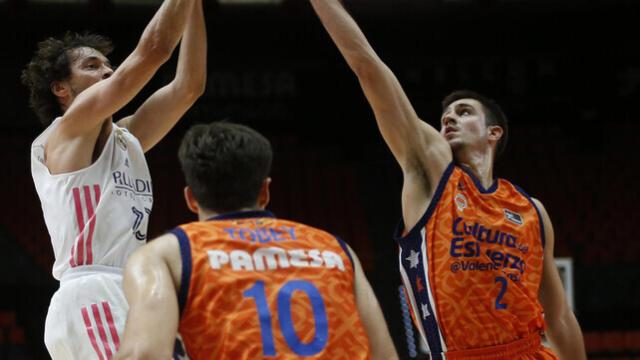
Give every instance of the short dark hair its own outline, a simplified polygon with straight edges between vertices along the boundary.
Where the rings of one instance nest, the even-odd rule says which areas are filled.
[[[40,42],[34,56],[23,71],[21,76],[22,82],[30,89],[30,106],[34,111],[43,125],[48,126],[56,116],[63,115],[57,97],[51,92],[51,84],[55,81],[62,81],[68,79],[71,74],[70,65],[72,61],[70,54],[73,49],[84,47],[89,47],[99,51],[106,56],[113,50],[111,40],[103,36],[86,32],[82,33],[67,32],[63,37],[57,38],[52,37]]]
[[[193,126],[185,135],[179,149],[179,158],[187,185],[191,188],[196,199],[203,208],[220,213],[232,212],[247,207],[254,207],[257,202],[261,186],[270,173],[272,160],[272,151],[270,143],[266,138],[254,130],[246,126],[227,122],[215,122],[206,125],[202,124]]]
[[[474,99],[482,104],[485,111],[487,126],[500,126],[503,130],[503,134],[496,146],[496,158],[501,154],[502,154],[507,144],[509,131],[508,130],[508,119],[498,104],[492,99],[474,91],[468,90],[456,90],[444,98],[442,102],[442,107],[443,111],[452,103],[461,99]]]

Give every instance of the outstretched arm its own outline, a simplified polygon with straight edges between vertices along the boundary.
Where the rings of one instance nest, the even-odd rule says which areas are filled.
[[[581,360],[586,359],[586,353],[583,338],[580,327],[574,314],[569,307],[561,280],[556,267],[553,254],[554,248],[554,234],[552,224],[545,208],[538,200],[534,199],[537,206],[540,210],[545,230],[545,236],[546,242],[544,252],[544,258],[542,279],[539,294],[539,298],[545,312],[545,321],[547,325],[546,335],[551,344],[553,349],[562,360],[570,359]]]
[[[349,251],[354,262],[355,280],[355,288],[356,306],[366,333],[370,343],[372,359],[377,360],[388,360],[399,359],[395,347],[390,335],[386,322],[377,299],[363,271],[358,258],[354,251],[349,246]]]
[[[122,338],[122,343],[114,359],[167,359],[171,358],[177,333],[179,318],[179,312],[177,296],[181,273],[181,262],[179,246],[175,236],[169,234],[154,240],[138,250],[131,256],[127,263],[124,276],[124,291],[130,307],[128,313],[126,325]]]
[[[403,212],[406,228],[412,227],[422,215],[435,190],[436,185],[447,166],[452,160],[452,154],[448,144],[438,131],[419,119],[398,80],[389,68],[379,58],[356,23],[343,6],[339,0],[310,0],[313,7],[327,31],[352,70],[356,74],[367,99],[374,112],[380,132],[403,170],[404,175],[403,198]]]
[[[177,67],[176,75],[173,81],[153,94],[133,115],[121,120],[118,124],[125,127],[137,137],[145,151],[149,150],[162,139],[193,104],[204,93],[206,82],[206,63],[207,47],[206,30],[202,4],[202,0],[196,0],[187,23],[181,42]]]
[[[128,56],[111,76],[94,84],[78,94],[66,110],[58,126],[54,128],[47,141],[46,148],[47,165],[52,174],[78,170],[90,165],[97,140],[105,121],[135,97],[163,63],[168,60],[179,40],[192,9],[194,0],[165,0],[145,29],[134,51]]]
[[[79,94],[64,114],[61,131],[70,137],[79,136],[101,126],[103,121],[127,104],[142,88],[151,78],[162,64],[169,59],[183,32],[187,21],[192,11],[194,0],[165,0],[145,29],[135,50],[130,54],[110,77],[95,84]]]

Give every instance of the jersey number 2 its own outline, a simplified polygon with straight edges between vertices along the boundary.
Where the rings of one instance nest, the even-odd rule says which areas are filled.
[[[500,276],[495,278],[495,283],[499,282],[501,285],[501,287],[497,297],[496,296],[495,304],[495,308],[498,310],[502,310],[507,308],[507,304],[503,303],[501,303],[501,301],[505,294],[507,289],[507,282],[506,278]]]
[[[328,321],[324,302],[318,289],[310,282],[302,280],[290,280],[280,288],[277,295],[277,303],[280,329],[289,348],[296,354],[300,356],[309,356],[317,354],[324,349],[328,340]],[[260,324],[264,356],[275,356],[276,352],[271,323],[271,312],[268,306],[264,282],[258,280],[254,285],[243,293],[245,297],[253,298],[256,304]],[[291,310],[291,300],[295,291],[302,291],[309,299],[312,306],[315,325],[315,331],[314,338],[308,343],[303,343],[297,335],[293,324]]]

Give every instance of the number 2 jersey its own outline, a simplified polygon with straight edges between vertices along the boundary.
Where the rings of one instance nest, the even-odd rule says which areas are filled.
[[[356,307],[354,291],[354,268],[350,254],[342,241],[323,231],[295,222],[277,219],[267,211],[248,211],[221,215],[206,221],[189,223],[171,231],[179,240],[183,266],[179,299],[181,315],[179,329],[190,359],[255,359],[259,358],[296,359],[303,357],[314,359],[366,359],[370,357],[369,344]]]
[[[426,212],[415,226],[406,233],[400,228],[396,236],[400,250],[399,257],[401,273],[416,324],[434,359],[453,358],[511,359],[526,358],[554,359],[553,355],[540,346],[540,335],[544,328],[543,312],[537,298],[543,268],[544,230],[539,211],[531,199],[522,190],[505,180],[499,178],[488,190],[484,188],[471,172],[452,163],[444,172]]]

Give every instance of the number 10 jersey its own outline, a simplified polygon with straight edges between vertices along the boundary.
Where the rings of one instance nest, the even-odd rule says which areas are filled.
[[[342,241],[325,232],[299,223],[277,219],[265,211],[250,211],[221,215],[209,220],[182,225],[171,232],[179,239],[182,257],[183,269],[179,299],[181,315],[179,329],[191,359],[298,359],[302,357],[314,359],[366,359],[370,357],[368,340],[357,311],[354,292],[354,268],[349,252]]]

